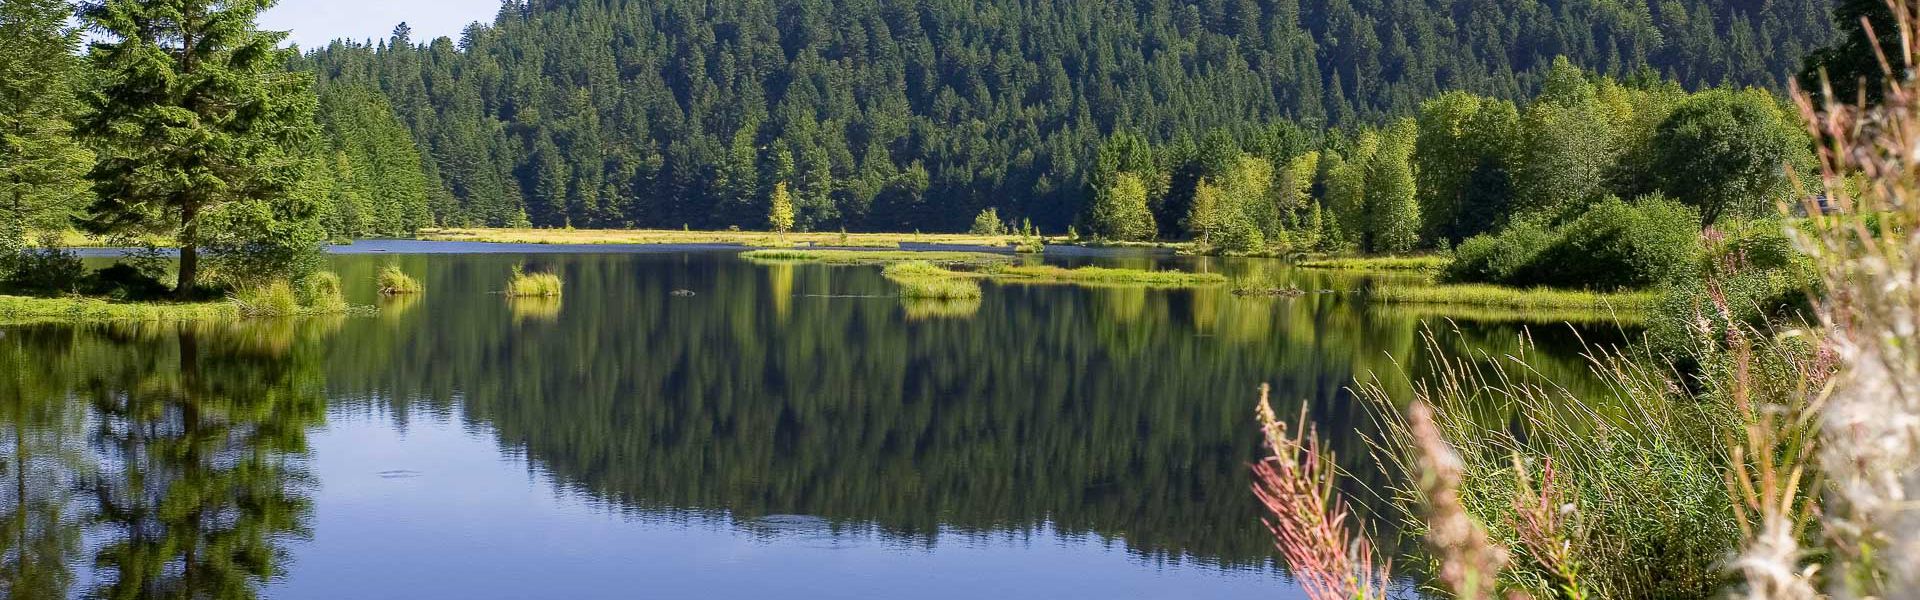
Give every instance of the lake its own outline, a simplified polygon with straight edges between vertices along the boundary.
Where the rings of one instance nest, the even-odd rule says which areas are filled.
[[[1345,466],[1363,481],[1384,478],[1367,456],[1368,408],[1345,390],[1357,375],[1381,371],[1401,390],[1400,365],[1419,372],[1423,313],[1355,301],[1368,277],[1295,271],[1275,261],[1207,259],[1083,250],[1048,256],[1048,262],[1176,266],[1291,282],[1315,292],[1298,298],[1237,298],[1223,289],[1191,290],[988,284],[979,302],[904,302],[875,267],[751,264],[725,248],[593,248],[363,241],[331,257],[353,302],[382,306],[378,315],[215,324],[0,328],[1,569],[13,598],[955,598],[1302,598],[1279,567],[1249,488],[1248,465],[1261,454],[1252,418],[1257,386],[1270,382],[1282,416],[1307,407]],[[1436,344],[1451,351],[1517,352],[1529,337],[1545,373],[1576,380],[1584,370],[1569,326],[1437,321]],[[510,300],[498,294],[515,264],[564,276],[563,298]],[[426,284],[425,295],[383,301],[373,292],[374,271],[395,262]]]

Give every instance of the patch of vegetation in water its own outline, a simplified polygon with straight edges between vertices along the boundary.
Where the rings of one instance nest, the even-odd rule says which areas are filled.
[[[1453,262],[1453,257],[1442,255],[1418,255],[1416,256],[1362,256],[1317,258],[1298,261],[1295,265],[1303,268],[1333,270],[1390,271],[1443,271]]]
[[[1099,267],[1095,266],[1069,268],[1047,265],[1023,265],[999,267],[987,270],[986,274],[996,279],[1011,282],[1058,282],[1101,285],[1137,285],[1151,287],[1200,287],[1224,284],[1227,280],[1224,275],[1213,273],[1195,273],[1187,272]]]
[[[376,278],[379,293],[384,296],[417,294],[424,292],[424,286],[416,279],[406,273],[396,265],[387,265],[381,268]]]
[[[1528,309],[1567,310],[1576,309],[1599,310],[1642,311],[1653,307],[1660,299],[1660,293],[1651,291],[1607,292],[1578,291],[1547,288],[1516,288],[1483,284],[1441,284],[1437,285],[1385,286],[1372,289],[1366,295],[1367,301],[1383,303],[1450,305]]]
[[[557,274],[545,272],[528,273],[524,271],[522,267],[516,265],[513,269],[513,274],[508,284],[505,294],[511,297],[558,297],[562,295],[563,287],[563,282]]]
[[[836,250],[832,249],[767,249],[744,252],[741,257],[748,260],[768,262],[806,262],[839,265],[884,265],[901,262],[915,261],[941,265],[961,265],[982,266],[1012,262],[1013,256],[981,252],[949,251]]]
[[[952,300],[959,299],[978,299],[982,295],[980,284],[969,274],[951,271],[923,261],[911,261],[890,264],[883,271],[884,277],[899,285],[901,298]]]

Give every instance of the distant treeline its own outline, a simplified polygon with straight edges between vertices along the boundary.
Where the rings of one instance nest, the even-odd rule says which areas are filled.
[[[335,235],[397,233],[424,225],[764,228],[771,189],[789,183],[799,229],[961,230],[985,207],[1056,233],[1086,221],[1101,172],[1097,152],[1117,132],[1158,147],[1204,146],[1221,135],[1249,147],[1283,121],[1316,138],[1328,127],[1383,126],[1448,90],[1497,101],[1525,101],[1544,91],[1555,56],[1641,89],[1665,80],[1690,90],[1725,85],[1781,89],[1806,55],[1834,38],[1831,0],[1783,0],[1758,4],[1731,0],[1575,0],[1517,3],[1482,0],[1210,0],[1195,2],[741,0],[732,2],[597,0],[507,1],[491,25],[473,25],[459,37],[419,43],[403,25],[390,40],[338,43],[306,53],[299,66],[317,73],[326,138],[317,149],[337,173],[329,227]],[[1376,142],[1391,154],[1409,130],[1335,136],[1360,149]],[[1180,226],[1161,214],[1163,234]]]

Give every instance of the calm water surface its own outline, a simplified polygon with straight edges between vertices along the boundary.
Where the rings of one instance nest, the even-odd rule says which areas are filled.
[[[1314,294],[1295,299],[1240,299],[1224,292],[991,285],[978,303],[902,302],[876,268],[751,264],[728,250],[517,247],[390,242],[357,244],[333,259],[355,302],[382,305],[379,316],[176,326],[134,325],[0,329],[0,574],[0,598],[239,598],[1292,598],[1302,594],[1275,562],[1245,475],[1259,448],[1250,420],[1256,385],[1271,382],[1283,414],[1308,405],[1351,471],[1378,479],[1361,440],[1371,418],[1343,389],[1358,374],[1418,367],[1419,315],[1353,303],[1350,294]],[[1293,272],[1263,261],[1198,261],[1181,265],[1340,291],[1368,285],[1363,279]],[[565,277],[564,299],[512,301],[495,293],[517,263]],[[1441,337],[1443,347],[1498,352],[1518,350],[1521,326],[1469,323]],[[1576,376],[1583,370],[1564,326],[1533,328],[1549,374]],[[386,302],[373,295],[373,271],[391,261],[422,278],[427,294]],[[1146,265],[1178,259],[1093,253],[1053,256],[1050,262]]]

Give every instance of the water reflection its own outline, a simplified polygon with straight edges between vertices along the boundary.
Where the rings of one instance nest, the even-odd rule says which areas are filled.
[[[8,426],[6,474],[16,487],[0,504],[9,515],[9,597],[56,598],[71,594],[77,565],[91,565],[85,596],[108,598],[252,598],[257,587],[282,573],[289,541],[305,536],[311,484],[305,475],[306,431],[322,423],[324,400],[318,349],[332,323],[312,321],[260,327],[116,327],[79,329],[39,328],[7,331],[0,350],[11,388],[0,408]]]
[[[421,277],[427,294],[386,300],[379,318],[257,322],[244,326],[37,328],[0,331],[0,429],[5,445],[0,512],[7,597],[248,598],[289,570],[289,552],[310,533],[309,515],[330,497],[309,472],[307,433],[327,427],[325,414],[377,415],[399,432],[419,413],[443,415],[492,440],[501,455],[521,457],[557,490],[621,512],[718,520],[752,536],[819,538],[877,535],[908,547],[930,548],[943,537],[1049,536],[1124,546],[1145,564],[1196,562],[1228,569],[1267,569],[1272,557],[1245,471],[1259,449],[1249,420],[1254,386],[1271,381],[1286,413],[1307,405],[1326,431],[1365,432],[1372,420],[1344,389],[1358,373],[1418,370],[1419,323],[1409,315],[1366,308],[1337,293],[1278,300],[1235,298],[1222,289],[1186,291],[988,284],[981,300],[931,304],[897,299],[876,268],[746,264],[725,253],[595,255],[342,256],[334,259],[354,302],[374,304],[374,271],[391,262]],[[513,264],[564,276],[566,299],[504,299],[498,294]],[[1518,352],[1523,329],[1509,325],[1464,325],[1442,343],[1496,353]],[[1235,277],[1298,277],[1302,288],[1353,286],[1354,282],[1291,272],[1257,260],[1203,264]],[[1561,336],[1546,336],[1543,375],[1576,380],[1585,369]],[[1330,440],[1349,470],[1364,479],[1379,477],[1357,432]],[[1054,578],[1082,577],[1064,557]],[[437,549],[456,563],[468,548]],[[351,518],[377,523],[377,506]],[[384,472],[390,465],[354,465],[366,473]]]

